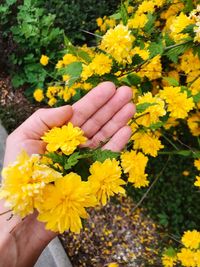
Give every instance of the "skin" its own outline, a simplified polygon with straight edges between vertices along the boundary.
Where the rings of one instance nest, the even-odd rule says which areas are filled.
[[[103,82],[91,91],[84,97],[72,106],[67,105],[59,108],[39,109],[11,134],[7,137],[4,165],[5,166],[14,161],[23,148],[28,154],[39,153],[44,153],[45,149],[45,143],[39,139],[44,133],[53,127],[58,127],[63,125],[70,121],[75,125],[81,127],[88,138],[87,147],[96,147],[101,141],[110,140],[104,145],[103,149],[109,149],[115,151],[121,151],[128,141],[131,135],[131,129],[126,125],[129,120],[135,113],[135,106],[130,102],[132,97],[132,91],[129,87],[123,86],[117,89],[113,83],[109,82]],[[9,220],[11,213],[7,213],[0,216],[0,227],[1,231],[0,242],[0,267],[25,267],[33,266],[43,250],[47,245],[57,234],[46,230],[44,224],[37,221],[37,211],[22,220],[18,217],[14,216]],[[4,201],[0,200],[0,213],[8,211],[4,206]]]

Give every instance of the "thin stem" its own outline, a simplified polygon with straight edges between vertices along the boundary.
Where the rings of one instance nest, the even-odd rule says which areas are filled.
[[[102,39],[103,37],[99,35],[92,33],[86,30],[81,30],[81,31],[89,34]]]
[[[164,138],[165,139],[178,151],[179,149],[170,139],[163,134],[162,135]]]
[[[160,172],[156,177],[154,181],[152,183],[148,189],[144,194],[140,200],[136,205],[133,210],[134,211],[140,206],[149,193],[150,191],[156,183],[166,168],[168,164],[168,162],[170,158],[170,155],[167,160],[167,161],[164,166]]]

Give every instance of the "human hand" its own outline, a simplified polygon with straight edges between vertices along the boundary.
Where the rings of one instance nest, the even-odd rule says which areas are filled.
[[[88,139],[87,145],[93,147],[98,146],[99,142],[109,140],[102,148],[116,151],[120,151],[130,138],[131,132],[130,128],[126,125],[128,121],[133,115],[135,111],[134,105],[130,103],[132,95],[131,89],[127,87],[122,87],[116,90],[114,83],[106,82],[101,84],[72,106],[66,106],[58,108],[48,109],[41,109],[36,112],[11,134],[8,138],[6,146],[6,150],[4,164],[5,166],[16,159],[17,156],[23,148],[27,153],[31,154],[38,153],[36,154],[44,153],[45,149],[45,144],[41,139],[44,133],[53,127],[57,126],[61,126],[70,120],[76,126],[81,127]],[[9,241],[10,247],[14,247],[23,252],[20,258],[15,255],[17,266],[31,266],[30,263],[34,263],[41,251],[56,234],[44,229],[44,225],[36,220],[36,214],[30,215],[22,221],[16,216],[7,222],[6,220],[10,215],[6,214],[0,218],[0,226],[3,231],[3,235],[1,239],[7,242]],[[26,242],[31,239],[26,248],[26,253],[24,252],[25,246],[24,241]],[[3,204],[2,202],[0,213],[4,212]]]

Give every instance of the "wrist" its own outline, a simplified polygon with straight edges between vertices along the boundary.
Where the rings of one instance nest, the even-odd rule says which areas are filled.
[[[0,266],[17,267],[22,267],[33,266],[37,260],[43,250],[47,245],[56,235],[54,232],[46,231],[43,223],[37,221],[37,212],[33,212],[35,213],[28,216],[23,220],[16,216],[13,216],[9,221],[10,215],[8,212],[0,217],[0,225],[2,232],[0,239],[0,245],[1,263],[4,264]],[[1,201],[0,212],[1,213],[5,212],[5,207],[4,209]]]

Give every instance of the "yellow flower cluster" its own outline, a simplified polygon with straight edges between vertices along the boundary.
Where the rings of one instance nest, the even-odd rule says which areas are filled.
[[[200,265],[200,233],[196,230],[192,230],[194,231],[186,231],[182,237],[181,242],[184,247],[181,248],[179,252],[176,253],[175,250],[171,253],[164,253],[162,257],[162,262],[164,267],[169,267],[178,266],[175,264],[180,263],[182,267],[183,266],[188,267],[199,267]]]
[[[132,150],[130,152],[126,152],[122,153],[121,158],[121,162],[124,172],[124,173],[128,173],[128,181],[133,184],[135,188],[138,188],[146,186],[150,183],[149,182],[147,179],[147,174],[145,174],[145,170],[148,160],[149,159],[140,152],[137,153],[136,151]]]
[[[152,124],[154,124],[160,121],[160,119],[158,119],[166,114],[165,106],[165,102],[157,96],[152,97],[152,93],[148,92],[142,96],[139,96],[137,105],[148,103],[153,105],[148,107],[145,111],[139,114],[136,113],[135,115],[135,119],[136,123],[143,126],[148,127]]]
[[[176,41],[174,42],[178,42],[188,37],[188,34],[181,33],[185,28],[193,23],[192,19],[191,19],[186,15],[182,12],[172,21],[172,24],[170,28],[171,32],[171,37]]]
[[[24,150],[18,157],[14,163],[3,169],[2,173],[3,181],[2,186],[0,190],[0,198],[4,198],[6,201],[6,206],[10,209],[12,209],[13,213],[21,216],[22,218],[29,214],[33,212],[36,207],[37,203],[41,200],[41,193],[44,188],[47,184],[55,181],[61,177],[61,174],[55,171],[46,165],[41,163],[39,155],[32,155],[30,158]]]
[[[46,148],[48,152],[53,152],[61,150],[65,155],[69,155],[73,153],[76,148],[80,145],[86,143],[87,139],[84,135],[83,131],[78,127],[74,127],[69,121],[68,125],[65,125],[61,127],[62,128],[56,127],[52,128],[49,132],[46,132],[42,139],[47,144]]]
[[[117,160],[113,159],[107,159],[102,163],[98,161],[97,161],[91,165],[90,170],[91,175],[88,178],[88,180],[91,185],[99,203],[103,205],[105,205],[111,196],[115,196],[113,195],[118,193],[125,194],[124,188],[120,186],[125,184],[125,183],[121,178],[120,180],[121,174],[121,169]]]
[[[142,150],[144,154],[150,155],[154,157],[155,157],[158,155],[158,151],[164,147],[159,139],[158,135],[159,134],[154,132],[148,131],[147,132],[139,131],[140,132],[136,132],[132,137],[132,140],[134,140],[134,146],[133,144],[134,149],[141,150]]]
[[[82,226],[81,218],[85,219],[89,216],[84,208],[90,207],[94,207],[96,204],[96,199],[92,191],[89,183],[82,181],[80,176],[75,173],[71,172],[58,180],[53,185],[51,184],[47,185],[43,191],[43,196],[42,194],[43,201],[38,204],[37,208],[39,212],[38,220],[46,223],[46,229],[61,233],[65,231],[70,230],[75,233],[79,233]]]
[[[104,35],[100,45],[99,48],[103,50],[114,58],[119,64],[131,63],[131,56],[130,54],[132,47],[135,38],[128,29],[128,27],[120,24],[113,29],[109,29],[105,35]]]
[[[110,73],[112,66],[112,59],[110,58],[106,55],[101,53],[96,55],[95,56],[92,61],[89,65],[85,65],[83,66],[83,70],[81,76],[81,77],[84,81],[86,80],[93,75],[97,75],[101,76],[107,73]]]
[[[164,99],[166,102],[168,106],[167,109],[170,113],[170,116],[177,119],[179,118],[183,119],[187,117],[188,116],[188,112],[192,110],[195,106],[194,102],[192,97],[188,97],[186,91],[182,92],[181,91],[181,87],[174,87],[170,86],[172,87],[166,87],[162,90],[159,93],[160,97]]]

